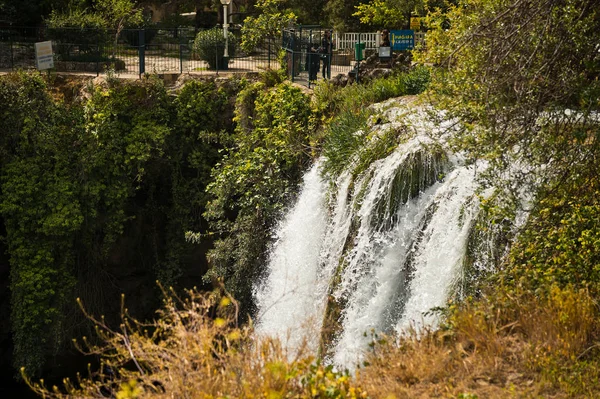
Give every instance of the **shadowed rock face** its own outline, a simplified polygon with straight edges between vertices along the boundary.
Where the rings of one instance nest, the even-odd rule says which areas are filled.
[[[9,290],[10,280],[10,268],[6,245],[4,241],[0,239],[0,320],[2,321],[0,324],[0,370],[11,370],[12,348],[12,344],[10,334],[10,294]],[[4,220],[0,217],[0,237],[4,237],[6,233],[4,224]]]
[[[13,348],[10,325],[10,264],[6,246],[4,241],[0,239],[0,397],[7,398],[16,397],[26,399],[38,397],[25,385],[19,382],[14,378],[15,374],[15,370],[12,366],[13,352]],[[0,216],[0,238],[6,235],[4,221]]]

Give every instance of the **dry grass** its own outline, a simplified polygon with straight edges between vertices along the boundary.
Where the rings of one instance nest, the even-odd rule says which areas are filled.
[[[393,345],[385,344],[368,359],[369,366],[358,371],[357,383],[373,397],[390,398],[451,397],[476,398],[545,398],[600,397],[600,385],[598,381],[600,361],[593,356],[598,346],[593,341],[598,338],[597,308],[586,290],[560,289],[554,286],[547,297],[541,298],[526,292],[496,294],[490,299],[465,304],[451,309],[447,327],[434,332],[425,332],[419,339],[414,333]]]
[[[284,398],[332,397],[355,398],[366,397],[360,389],[351,386],[349,375],[335,372],[315,359],[303,345],[293,353],[288,353],[276,339],[257,340],[253,335],[251,325],[237,326],[237,306],[234,300],[225,294],[215,292],[206,294],[190,291],[184,300],[171,294],[164,304],[157,321],[146,326],[128,317],[126,309],[122,311],[123,322],[117,331],[112,329],[101,320],[88,315],[96,324],[103,345],[92,345],[85,339],[80,349],[85,353],[101,355],[104,359],[101,370],[75,382],[65,381],[65,387],[45,387],[43,381],[36,383],[28,382],[34,391],[46,398],[87,398],[112,397],[120,399],[131,398]]]
[[[233,299],[222,293],[200,294],[192,291],[184,300],[171,294],[155,323],[144,325],[130,319],[123,308],[123,324],[115,331],[101,320],[95,320],[103,345],[82,345],[87,352],[102,354],[104,361],[102,370],[76,382],[67,381],[64,388],[46,389],[42,383],[29,383],[37,393],[48,398],[112,397],[117,398],[335,398],[508,398],[551,398],[596,397],[600,391],[598,349],[594,341],[598,336],[597,309],[587,291],[553,288],[542,299],[526,292],[495,294],[492,298],[450,307],[444,328],[418,334],[412,332],[397,340],[389,338],[374,345],[367,364],[351,376],[323,365],[303,347],[294,353],[287,353],[275,339],[259,340],[253,336],[251,325],[240,327],[235,324],[237,308]]]

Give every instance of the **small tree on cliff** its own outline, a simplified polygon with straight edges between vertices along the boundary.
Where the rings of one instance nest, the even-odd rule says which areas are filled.
[[[258,0],[256,6],[259,13],[259,17],[247,17],[242,28],[242,39],[241,46],[244,51],[250,52],[266,42],[275,44],[275,50],[279,49],[283,29],[291,24],[295,23],[297,19],[296,15],[291,11],[284,9],[285,0]]]
[[[115,34],[113,52],[113,59],[115,53],[119,36],[125,26],[138,24],[142,22],[142,13],[141,8],[137,8],[135,2],[130,0],[96,0],[95,5],[96,11],[106,21],[109,28],[113,29]]]
[[[514,157],[526,160],[532,166],[547,165],[539,171],[547,178],[574,171],[573,164],[592,162],[591,168],[600,152],[600,129],[596,115],[600,108],[600,11],[597,0],[460,0],[456,6],[430,14],[427,23],[429,28],[426,51],[418,56],[417,60],[438,65],[431,88],[443,107],[462,120],[466,127],[459,142],[471,157],[489,159],[493,166],[503,167],[512,163]],[[575,112],[565,112],[566,108]]]
[[[57,28],[73,27],[82,28],[108,29],[114,31],[114,43],[112,55],[115,59],[117,45],[119,37],[122,31],[126,26],[139,24],[143,21],[141,8],[137,7],[135,1],[129,0],[94,0],[91,11],[80,3],[76,2],[71,2],[66,10],[54,10],[47,21],[50,27]],[[94,21],[90,25],[89,21]]]

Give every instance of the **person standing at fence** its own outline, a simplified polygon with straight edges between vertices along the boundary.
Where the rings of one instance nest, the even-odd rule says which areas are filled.
[[[331,35],[332,31],[330,30],[326,30],[322,39],[321,45],[319,48],[319,52],[321,53],[321,57],[323,61],[322,74],[323,79],[326,79],[330,77],[331,69],[331,56],[333,48],[333,44]]]
[[[308,61],[309,67],[308,65],[309,75],[309,81],[316,81],[320,65],[320,60],[321,54],[319,54],[318,48],[313,46],[309,50],[308,57]]]
[[[390,40],[389,31],[388,29],[384,29],[381,34],[381,41],[380,46],[383,47],[390,47]]]

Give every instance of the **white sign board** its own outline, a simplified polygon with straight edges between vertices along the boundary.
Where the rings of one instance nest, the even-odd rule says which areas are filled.
[[[54,60],[52,46],[52,41],[46,41],[44,42],[39,42],[35,43],[36,65],[38,70],[42,70],[54,68]]]
[[[378,48],[379,52],[379,57],[382,58],[391,58],[391,47],[380,47]]]

